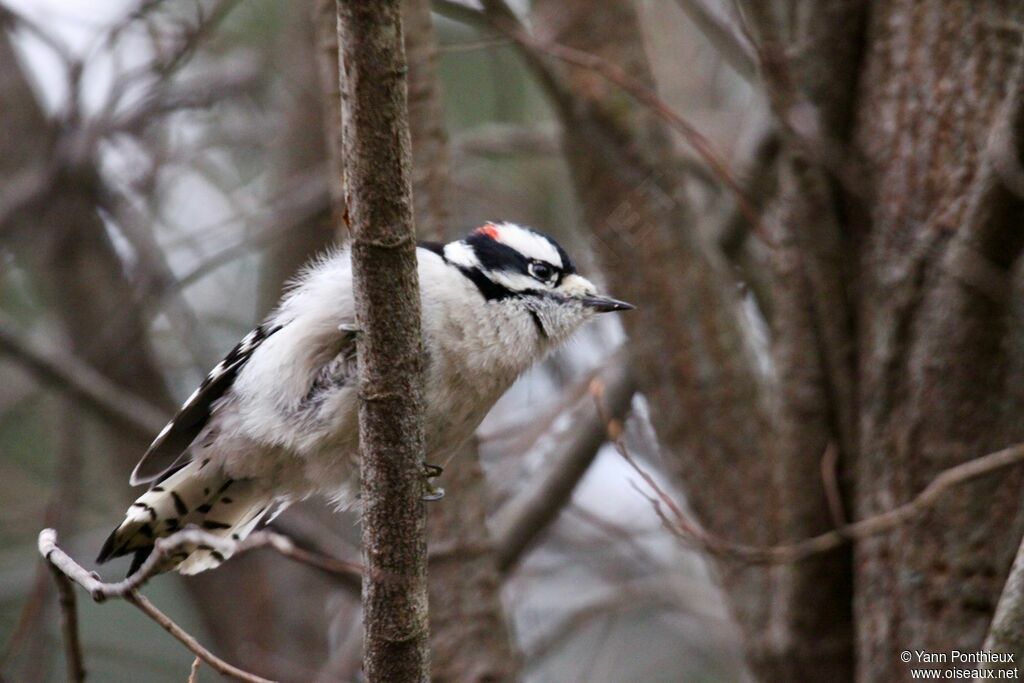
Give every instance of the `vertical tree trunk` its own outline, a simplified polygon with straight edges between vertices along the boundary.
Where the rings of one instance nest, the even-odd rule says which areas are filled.
[[[1012,77],[1019,62],[1024,5],[1014,2],[884,0],[874,3],[854,141],[870,169],[868,195],[872,224],[862,255],[862,295],[857,312],[861,338],[860,454],[856,469],[857,513],[865,517],[907,501],[941,470],[1024,438],[1019,386],[1013,379],[1008,332],[1019,323],[1010,317],[1012,272],[1020,253],[1022,212],[1019,200],[994,202],[988,189],[998,178],[992,154],[1009,154],[1019,164],[1020,130],[1010,140],[991,137],[1007,114],[1003,102],[1019,103],[1022,85]],[[890,534],[858,544],[855,580],[859,677],[867,682],[908,680],[910,668],[899,661],[899,650],[923,647],[936,652],[980,649],[1021,534],[1021,470],[1014,470],[982,479],[950,495],[931,514]]]
[[[429,640],[426,574],[426,535],[423,496],[423,414],[422,395],[423,355],[411,191],[411,154],[406,101],[406,69],[399,0],[366,3],[359,0],[339,0],[338,11],[346,197],[351,230],[359,363],[362,534],[365,574],[363,590],[364,624],[364,672],[370,682],[426,682],[429,678]]]
[[[824,0],[806,5],[784,35],[767,2],[747,2],[751,23],[758,31],[762,80],[781,130],[780,187],[776,202],[766,213],[774,242],[769,249],[772,288],[771,345],[774,366],[772,396],[772,452],[779,490],[781,539],[794,541],[820,534],[841,523],[832,507],[848,489],[842,472],[848,471],[857,456],[854,354],[849,278],[854,268],[845,259],[854,242],[841,217],[842,197],[825,162],[836,162],[830,155],[849,139],[850,115],[862,41],[864,0]],[[854,676],[851,548],[845,547],[778,568],[771,660],[776,680],[807,681],[850,681]],[[791,120],[801,111],[813,114],[814,139],[804,139]],[[832,505],[823,470],[834,455]],[[806,45],[795,60],[785,46],[794,44]]]
[[[328,187],[329,150],[325,138],[327,100],[331,93],[325,92],[327,83],[319,73],[318,37],[323,14],[313,12],[314,1],[302,0],[290,4],[289,21],[283,32],[283,39],[276,51],[280,57],[280,67],[289,85],[288,92],[294,94],[286,111],[285,127],[277,157],[277,191],[283,193],[296,183],[320,182],[319,173],[323,174],[323,186]],[[334,242],[335,226],[329,211],[329,202],[324,202],[324,210],[293,226],[285,239],[267,251],[260,284],[260,309],[265,312],[275,305],[281,297],[282,286],[315,254],[324,250]],[[332,2],[329,8],[330,21],[337,15]],[[337,89],[337,67],[331,74]],[[337,34],[332,22],[330,34]],[[336,105],[340,108],[340,96]]]
[[[475,439],[467,443],[446,468],[444,476],[446,495],[440,503],[430,506],[428,522],[430,533],[430,590],[432,649],[432,677],[435,683],[499,683],[517,680],[519,661],[512,643],[500,601],[501,577],[496,566],[495,551],[486,524],[486,484]]]

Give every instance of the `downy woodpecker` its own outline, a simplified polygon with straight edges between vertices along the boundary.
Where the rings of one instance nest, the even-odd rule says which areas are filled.
[[[343,248],[314,262],[297,277],[274,312],[244,338],[217,365],[156,438],[131,475],[131,484],[150,484],[149,490],[134,502],[102,548],[98,562],[134,552],[133,572],[152,551],[154,540],[191,525],[238,541],[293,501],[322,494],[344,507],[356,498],[359,471],[356,325],[350,252]],[[595,313],[628,310],[632,305],[598,295],[595,286],[577,273],[567,253],[550,236],[510,223],[488,223],[462,239],[445,244],[421,243],[417,250],[426,368],[424,394],[427,461],[445,456],[471,435],[491,407],[521,373],[570,336]],[[169,559],[166,567],[189,575],[215,566],[226,559],[222,553],[199,546]]]

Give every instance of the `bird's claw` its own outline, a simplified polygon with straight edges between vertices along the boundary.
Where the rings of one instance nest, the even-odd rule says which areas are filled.
[[[443,473],[443,467],[433,464],[425,463],[423,466],[423,473],[424,493],[422,497],[423,501],[436,501],[442,499],[445,494],[444,489],[434,484],[432,480],[439,476]]]

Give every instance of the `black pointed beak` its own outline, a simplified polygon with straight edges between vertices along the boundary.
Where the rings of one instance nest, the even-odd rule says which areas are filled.
[[[606,297],[594,296],[580,297],[581,304],[599,313],[631,310],[636,307],[626,302]]]

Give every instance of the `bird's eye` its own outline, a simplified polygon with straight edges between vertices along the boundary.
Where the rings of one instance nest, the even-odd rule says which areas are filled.
[[[530,275],[539,280],[545,282],[549,281],[554,277],[555,273],[554,267],[546,263],[537,261],[530,263],[529,268]]]

